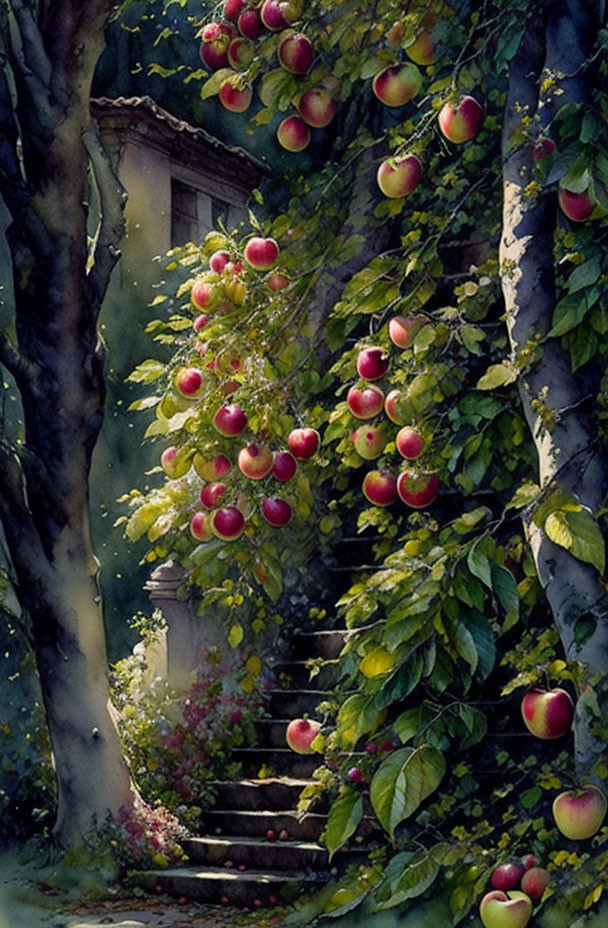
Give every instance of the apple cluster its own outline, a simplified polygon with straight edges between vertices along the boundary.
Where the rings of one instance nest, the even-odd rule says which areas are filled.
[[[407,393],[395,388],[386,395],[377,382],[388,372],[390,360],[386,351],[377,345],[360,349],[355,365],[360,381],[348,389],[347,404],[352,416],[367,423],[356,428],[351,436],[354,448],[360,457],[369,462],[381,456],[389,439],[383,422],[376,424],[369,422],[384,412],[387,418],[399,428],[394,437],[397,452],[408,465],[420,458],[426,447],[425,438],[417,426],[406,421],[407,410]],[[364,477],[362,488],[365,498],[374,505],[382,507],[389,506],[399,498],[409,508],[420,509],[429,506],[437,497],[441,485],[437,475],[408,466],[397,475],[387,468],[370,470]],[[417,333],[428,320],[424,317],[406,317],[398,316],[389,321],[388,332],[392,343],[402,349],[410,347]]]
[[[200,54],[204,64],[211,70],[233,69],[233,73],[227,73],[218,93],[221,104],[230,111],[240,113],[248,109],[253,97],[252,87],[243,84],[243,75],[238,73],[249,67],[256,54],[255,40],[268,32],[282,32],[276,53],[278,65],[290,74],[304,77],[310,70],[314,56],[314,45],[304,33],[290,27],[302,16],[303,0],[265,0],[261,3],[252,3],[245,0],[226,0],[223,10],[224,20],[208,23],[202,28]],[[327,127],[336,114],[339,81],[329,77],[315,86],[296,96],[293,101],[297,112],[286,116],[277,128],[278,143],[289,152],[299,152],[305,149],[311,141],[311,129]]]
[[[480,917],[485,928],[525,928],[531,918],[534,906],[541,900],[550,882],[550,875],[546,869],[540,868],[533,854],[528,854],[523,859],[514,859],[497,866],[491,876],[490,881],[493,889],[484,896],[480,904]]]
[[[597,204],[596,200],[589,186],[580,191],[574,191],[564,186],[558,190],[558,203],[565,216],[572,221],[578,223],[585,222],[592,214]],[[554,140],[541,135],[532,146],[532,156],[534,163],[547,170],[551,167],[551,163],[555,156],[557,149]]]

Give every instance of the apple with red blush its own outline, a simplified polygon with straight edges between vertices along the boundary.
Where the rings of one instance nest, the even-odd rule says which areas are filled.
[[[406,420],[399,410],[400,403],[403,398],[403,394],[401,390],[395,388],[388,393],[384,402],[384,411],[388,418],[395,424],[399,426],[403,426]]]
[[[385,106],[394,107],[403,106],[413,98],[420,90],[422,83],[422,75],[414,63],[408,63],[392,65],[379,72],[373,79],[372,88],[375,95]]]
[[[194,282],[191,292],[191,301],[194,307],[200,311],[210,311],[218,304],[219,296],[217,289],[214,284],[204,278],[200,278]]]
[[[571,221],[578,222],[584,222],[589,218],[595,207],[595,202],[590,195],[589,191],[576,192],[563,188],[558,191],[558,199],[559,205],[562,211]]]
[[[483,109],[476,99],[470,95],[462,96],[456,106],[451,102],[447,102],[440,111],[438,117],[438,122],[440,130],[446,139],[456,144],[461,144],[476,137],[481,128],[484,114]]]
[[[200,500],[202,505],[208,510],[214,509],[225,494],[226,490],[226,486],[220,482],[213,482],[205,485],[200,492]]]
[[[320,731],[322,726],[320,722],[303,718],[298,718],[291,721],[287,727],[286,732],[286,741],[289,747],[295,752],[299,754],[313,754],[312,743]]]
[[[249,8],[242,11],[238,17],[237,23],[237,27],[242,36],[248,38],[256,38],[262,34],[264,27],[259,14],[256,9]]]
[[[389,358],[384,349],[376,346],[371,346],[363,349],[359,352],[356,363],[357,372],[362,379],[369,381],[374,381],[382,378],[387,372],[389,365]]]
[[[211,517],[212,529],[213,533],[221,540],[230,541],[236,540],[242,533],[245,527],[245,518],[240,510],[235,507],[227,507],[216,510]]]
[[[178,460],[179,450],[176,446],[171,446],[163,450],[160,459],[161,467],[167,476],[172,479],[176,479],[186,474],[189,470],[192,462],[190,456],[184,456]]]
[[[355,450],[364,460],[372,460],[378,457],[383,451],[387,441],[387,437],[379,428],[370,426],[362,426],[355,430],[352,435],[352,439]]]
[[[525,872],[525,868],[522,862],[518,858],[499,865],[494,870],[491,876],[490,881],[493,888],[498,890],[507,891],[515,889],[519,886],[521,880]]]
[[[529,731],[538,738],[548,740],[562,737],[570,731],[574,715],[574,707],[573,702],[568,692],[560,687],[548,691],[541,687],[535,687],[526,693],[522,700],[521,707],[522,718]]]
[[[247,110],[251,102],[253,94],[251,87],[237,88],[228,81],[220,88],[218,95],[221,104],[230,112],[241,113]]]
[[[228,64],[233,68],[238,70],[247,68],[253,59],[255,54],[255,45],[252,40],[242,36],[238,36],[229,43],[227,54]]]
[[[278,47],[277,56],[280,64],[287,72],[297,75],[305,75],[310,68],[313,58],[313,46],[308,37],[301,33],[297,32],[291,32],[282,39]]]
[[[320,86],[305,92],[300,99],[297,105],[298,112],[303,120],[310,126],[314,128],[324,128],[332,121],[335,115],[337,107],[336,101],[330,92],[326,89]]]
[[[220,407],[216,412],[213,419],[213,425],[219,433],[227,437],[232,437],[241,433],[247,424],[247,416],[238,404],[233,403]]]
[[[388,331],[389,337],[395,346],[404,349],[411,347],[416,337],[423,326],[428,323],[428,319],[424,316],[418,316],[408,317],[400,315],[392,318],[388,324]]]
[[[197,334],[203,330],[210,320],[209,316],[203,313],[198,315],[193,322],[193,329]]]
[[[545,137],[540,137],[534,144],[532,148],[532,157],[534,162],[538,163],[551,154],[556,151],[556,144],[552,139]]]
[[[305,460],[310,458],[317,452],[320,441],[319,433],[315,429],[306,427],[293,429],[288,437],[288,446],[291,453],[296,460]]]
[[[236,30],[232,24],[228,23],[211,22],[204,27],[201,33],[201,40],[200,55],[205,65],[212,70],[227,67],[228,63],[227,53],[230,42],[236,35]]]
[[[264,519],[272,526],[277,528],[284,527],[291,520],[292,514],[292,508],[287,502],[276,497],[269,497],[262,500],[261,507],[261,512]]]
[[[200,370],[196,368],[181,368],[177,373],[175,379],[175,385],[179,393],[184,397],[188,399],[193,399],[201,394],[203,387],[203,376]]]
[[[369,384],[371,385],[362,388],[354,386],[350,388],[347,394],[347,404],[352,415],[359,419],[369,419],[374,417],[382,411],[384,404],[384,393],[378,386]]]
[[[219,274],[224,270],[226,266],[231,260],[229,252],[222,250],[217,250],[209,257],[209,266],[212,271]]]
[[[286,150],[290,152],[295,153],[302,151],[309,145],[311,138],[311,132],[309,127],[300,116],[295,115],[291,115],[282,120],[277,129],[276,137],[280,145]]]
[[[287,451],[278,451],[274,456],[272,471],[274,478],[281,482],[287,482],[293,478],[297,470],[297,462],[293,455]]]
[[[236,20],[240,14],[246,7],[246,0],[226,0],[223,10],[223,14],[226,19],[232,20]]]
[[[287,288],[291,282],[287,276],[279,272],[274,272],[266,281],[266,285],[273,291],[277,292]]]
[[[391,505],[397,498],[397,482],[394,475],[390,471],[384,470],[374,470],[366,473],[362,486],[363,494],[370,503],[382,507]]]
[[[539,902],[550,882],[550,875],[548,871],[535,865],[526,871],[523,876],[521,882],[521,890],[525,893],[535,902]]]
[[[377,172],[377,184],[384,195],[389,198],[402,198],[412,193],[420,182],[423,170],[421,160],[415,155],[409,154],[402,157],[385,159],[380,165]]]
[[[222,454],[218,455],[207,461],[199,451],[194,454],[193,464],[196,474],[208,482],[212,482],[220,480],[228,474],[231,468],[231,463],[228,457]]]
[[[567,838],[573,840],[585,840],[594,836],[600,829],[604,821],[608,805],[604,792],[594,784],[585,784],[579,788],[565,791],[558,795],[554,801],[552,809],[555,822],[561,833]]]
[[[255,270],[269,270],[277,263],[279,252],[279,248],[277,242],[272,238],[265,238],[258,236],[253,236],[247,243],[244,250],[244,256],[245,262]]]
[[[408,460],[414,460],[418,458],[424,449],[425,443],[423,436],[418,429],[412,426],[404,426],[397,434],[395,440],[397,450],[402,457]]]
[[[199,542],[205,542],[210,540],[213,536],[209,519],[209,516],[207,512],[199,511],[192,516],[189,527],[192,537]]]
[[[237,461],[239,469],[248,478],[254,480],[260,480],[267,476],[272,469],[273,463],[273,456],[271,450],[265,445],[253,442],[240,450]]]
[[[402,502],[411,508],[422,509],[432,504],[438,495],[441,483],[435,474],[420,474],[409,471],[404,471],[399,476],[397,482],[397,492]]]
[[[485,928],[525,928],[532,916],[532,901],[525,893],[515,890],[504,892],[500,890],[493,890],[485,895],[480,904],[479,914]]]

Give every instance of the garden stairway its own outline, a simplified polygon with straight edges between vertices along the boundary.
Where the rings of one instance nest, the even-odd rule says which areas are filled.
[[[289,680],[290,689],[274,689],[269,697],[269,718],[258,721],[259,746],[234,750],[233,757],[241,763],[244,778],[239,781],[216,781],[216,806],[204,814],[202,823],[205,834],[185,841],[184,848],[190,860],[187,866],[138,874],[139,882],[147,888],[202,902],[242,905],[265,905],[293,900],[304,890],[318,888],[330,878],[328,853],[318,840],[326,825],[326,815],[314,811],[301,818],[296,811],[299,796],[320,761],[319,755],[297,755],[285,743],[285,730],[290,720],[313,710],[327,695],[327,690],[311,688],[306,660],[317,656],[329,661],[335,660],[343,644],[343,633],[339,631],[298,633],[292,640],[292,658],[275,666],[281,678]],[[313,680],[318,687],[331,685],[331,666],[329,662]],[[277,839],[282,830],[288,834],[285,840]],[[266,837],[270,830],[276,835],[273,841]]]

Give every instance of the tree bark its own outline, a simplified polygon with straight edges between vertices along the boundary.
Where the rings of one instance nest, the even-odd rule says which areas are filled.
[[[24,443],[15,449],[0,439],[0,515],[18,583],[18,596],[31,621],[34,647],[56,767],[59,801],[54,835],[62,845],[80,844],[87,832],[134,799],[132,787],[110,710],[105,643],[97,576],[98,566],[91,547],[88,506],[88,481],[93,451],[102,423],[105,394],[104,354],[97,335],[97,319],[122,236],[124,194],[90,123],[89,96],[93,70],[104,45],[104,29],[112,10],[108,0],[48,0],[37,5],[20,0],[0,0],[0,36],[5,64],[0,79],[0,123],[4,158],[0,170],[0,191],[13,218],[7,234],[13,265],[16,345],[5,334],[0,341],[0,361],[13,376],[21,396],[25,428]],[[93,251],[88,246],[87,227],[91,169],[98,194],[101,214]]]
[[[591,84],[587,62],[600,25],[599,5],[585,0],[562,0],[541,6],[532,3],[520,48],[511,65],[503,138],[504,180],[503,230],[500,252],[501,276],[513,359],[523,366],[518,385],[524,410],[538,453],[539,482],[542,488],[561,488],[594,513],[605,498],[607,483],[606,463],[597,439],[596,402],[599,378],[592,362],[573,375],[569,355],[557,338],[548,336],[556,303],[556,285],[553,253],[557,203],[554,192],[543,192],[532,205],[525,189],[534,177],[531,145],[515,146],[512,138],[524,114],[539,117],[542,126],[548,125],[555,110],[568,102],[585,102],[590,98]],[[608,672],[608,596],[597,569],[573,557],[568,551],[549,540],[543,530],[530,521],[524,525],[539,576],[568,660],[582,661],[590,674]],[[594,740],[585,700],[580,701],[575,722],[576,763],[579,774],[589,776],[603,746]],[[543,71],[569,75],[560,81],[561,95],[544,102],[539,88]],[[593,633],[585,641],[579,633],[581,621],[595,623]],[[544,426],[540,407],[554,416],[554,426]]]

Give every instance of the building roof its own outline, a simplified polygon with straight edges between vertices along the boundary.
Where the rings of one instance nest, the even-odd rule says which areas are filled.
[[[242,181],[253,180],[252,187],[261,179],[261,175],[270,173],[270,167],[242,148],[228,145],[204,130],[178,118],[161,107],[149,96],[138,97],[96,98],[91,100],[91,112],[104,128],[110,127],[115,130],[129,130],[131,134],[139,135],[146,143],[160,148],[172,154],[187,158],[188,154],[197,162],[204,150],[209,156],[213,153],[224,161],[238,162],[240,170],[250,176]],[[257,175],[257,180],[252,179],[251,175]]]

